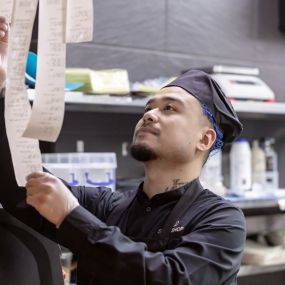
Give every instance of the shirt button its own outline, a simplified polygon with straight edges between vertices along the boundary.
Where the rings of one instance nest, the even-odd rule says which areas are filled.
[[[145,211],[148,213],[152,211],[150,210],[152,210],[150,206],[146,207]]]

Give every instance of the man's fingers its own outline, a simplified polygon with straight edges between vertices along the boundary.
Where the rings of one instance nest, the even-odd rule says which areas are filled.
[[[2,17],[0,17],[0,36],[1,42],[7,43],[8,39],[8,33],[9,27],[8,23],[4,20],[6,19]]]
[[[0,17],[0,38],[4,38],[5,37],[8,30],[8,24],[5,19],[4,17]]]
[[[45,195],[49,195],[51,192],[53,187],[51,183],[48,182],[46,178],[38,178],[34,179],[32,178],[27,182],[25,186],[26,190],[27,196],[33,196],[36,194]]]
[[[5,17],[1,16],[0,17],[0,23],[5,23],[6,21]]]
[[[40,193],[33,193],[26,196],[26,200],[27,204],[32,206],[38,210],[46,204],[48,200],[48,196],[44,195],[43,195]]]
[[[0,30],[4,32],[7,32],[8,28],[8,24],[6,23],[0,23]]]
[[[31,195],[40,191],[40,192],[45,193],[49,193],[53,188],[58,181],[60,181],[58,178],[48,173],[38,171],[40,172],[35,172],[27,176],[27,182],[25,186],[27,193],[27,195]]]
[[[27,183],[26,183],[25,187],[27,190],[28,191],[33,191],[33,188],[38,188],[40,187],[47,181],[49,174],[44,172],[39,171],[37,172],[32,173],[26,177],[26,179]]]
[[[29,181],[30,179],[34,179],[41,178],[48,176],[48,173],[40,171],[36,171],[38,172],[34,172],[30,174],[26,177],[26,180]]]
[[[6,31],[3,27],[3,30],[0,24],[0,38],[2,39],[6,37],[7,35],[7,29]]]
[[[29,187],[35,186],[41,184],[45,184],[46,186],[49,184],[59,183],[57,182],[61,181],[55,176],[46,172],[38,171],[36,172],[34,172],[28,175],[26,178],[27,183],[26,184],[26,188]]]
[[[28,181],[25,186],[27,193],[27,194],[32,193],[38,191],[39,191],[40,188],[42,188],[42,182],[40,178],[34,179],[36,178],[33,178],[29,180]]]

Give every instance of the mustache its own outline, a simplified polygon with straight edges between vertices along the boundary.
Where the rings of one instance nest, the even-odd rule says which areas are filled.
[[[139,128],[135,133],[136,136],[138,132],[143,131],[147,131],[153,134],[158,135],[160,134],[160,130],[152,125],[153,124],[148,123],[144,123],[143,125],[139,127]]]

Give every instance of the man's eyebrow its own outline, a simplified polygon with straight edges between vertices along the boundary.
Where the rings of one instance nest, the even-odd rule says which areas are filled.
[[[178,98],[175,98],[170,96],[166,96],[164,97],[160,98],[162,99],[152,98],[145,104],[146,106],[155,102],[156,101],[169,101],[176,102],[182,105],[185,105],[184,101]]]

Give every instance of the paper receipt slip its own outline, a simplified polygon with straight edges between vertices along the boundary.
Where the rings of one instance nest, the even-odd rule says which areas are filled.
[[[74,15],[77,22],[85,23],[86,27],[80,26],[81,39],[84,41],[92,39],[93,29],[93,12],[86,15],[86,10],[93,10],[93,0],[85,0],[80,2],[81,6],[72,1],[73,5],[68,5],[66,0],[51,1],[47,0],[16,0],[12,1],[0,0],[0,16],[4,16],[10,25],[7,60],[7,78],[5,100],[5,118],[6,128],[16,179],[19,186],[26,186],[26,176],[33,172],[42,170],[40,149],[38,140],[51,141],[55,142],[61,130],[64,114],[64,99],[66,40],[66,31],[71,37],[79,30],[67,24],[66,15]],[[24,81],[27,56],[30,44],[31,35],[38,4],[39,4],[39,22],[37,76],[33,108],[31,108],[28,98],[27,90]]]
[[[0,16],[4,17],[8,23],[11,23],[12,14],[13,10],[13,6],[14,0],[1,0],[0,3]]]

